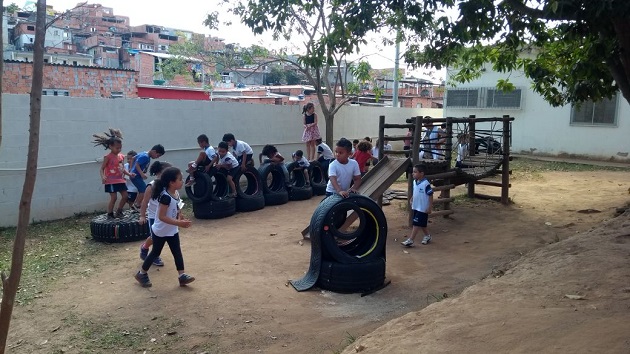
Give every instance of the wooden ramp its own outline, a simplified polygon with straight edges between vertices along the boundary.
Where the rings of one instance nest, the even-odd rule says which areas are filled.
[[[379,161],[378,164],[368,171],[362,178],[362,182],[357,192],[359,194],[370,197],[371,199],[375,200],[381,196],[406,170],[411,162],[408,158],[392,158],[385,154]],[[310,225],[301,232],[303,237],[308,238]]]

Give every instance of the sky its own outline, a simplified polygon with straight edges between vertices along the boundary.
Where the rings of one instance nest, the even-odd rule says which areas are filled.
[[[224,39],[226,43],[237,43],[244,47],[257,44],[270,48],[287,46],[287,43],[275,43],[269,35],[254,35],[249,28],[244,25],[236,18],[229,19],[234,23],[229,27],[220,26],[219,30],[211,30],[202,24],[208,13],[214,11],[220,11],[222,19],[230,14],[223,13],[218,5],[219,0],[183,0],[179,1],[167,0],[102,0],[98,1],[88,0],[89,4],[97,3],[107,7],[113,8],[114,15],[129,16],[131,26],[146,24],[157,25],[211,35]],[[395,47],[391,46],[384,46],[371,43],[361,50],[361,55],[368,55],[366,59],[374,69],[394,68]],[[76,6],[81,0],[47,0],[47,5],[52,6],[57,11],[63,11]],[[27,1],[21,0],[5,0],[5,4],[15,2],[18,6],[23,7]],[[425,71],[410,72],[417,77],[429,78]],[[400,68],[405,68],[405,63],[401,60]],[[440,78],[440,72],[435,75]],[[357,55],[349,58],[356,59]],[[405,51],[403,47],[401,53]]]

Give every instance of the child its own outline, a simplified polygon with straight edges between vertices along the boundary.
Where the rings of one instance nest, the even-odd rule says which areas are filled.
[[[158,201],[151,198],[153,190],[153,186],[158,178],[159,179],[162,173],[166,168],[171,167],[171,163],[165,162],[155,161],[151,166],[149,170],[150,175],[156,176],[156,180],[154,180],[148,184],[145,193],[144,198],[141,203],[139,223],[144,224],[147,220],[147,215],[148,217],[150,231],[155,221],[158,206]],[[153,243],[153,235],[150,235],[140,247],[140,259],[145,260],[148,254],[150,248]],[[165,266],[162,260],[159,256],[154,259],[153,264],[157,266]]]
[[[304,106],[302,111],[303,117],[304,130],[303,132],[302,141],[306,143],[307,159],[311,160],[315,160],[315,145],[317,140],[321,138],[318,126],[318,117],[315,111],[315,107],[313,103],[309,102]]]
[[[431,236],[428,231],[427,227],[428,221],[428,215],[432,212],[433,198],[433,191],[428,180],[424,178],[424,168],[420,165],[414,166],[412,176],[414,180],[413,183],[413,195],[411,201],[411,205],[414,212],[413,219],[413,225],[410,237],[401,243],[403,246],[411,247],[414,243],[415,238],[421,229],[424,235],[421,243],[425,245],[431,242]]]
[[[155,258],[160,256],[165,243],[168,243],[169,247],[174,258],[177,270],[179,274],[178,278],[180,286],[184,286],[194,281],[195,278],[185,273],[184,268],[184,262],[180,246],[179,227],[187,228],[191,226],[191,220],[184,218],[181,213],[182,204],[178,191],[183,185],[183,180],[181,171],[177,168],[173,167],[169,167],[163,171],[159,179],[156,180],[153,187],[151,198],[157,200],[159,204],[155,222],[152,227],[152,232],[154,236],[154,240],[153,248],[144,261],[141,270],[136,273],[135,278],[143,287],[150,287],[152,284],[147,273]]]
[[[249,144],[245,142],[240,140],[236,140],[234,135],[231,133],[224,134],[224,135],[222,140],[228,144],[228,146],[232,147],[234,153],[233,155],[241,166],[241,170],[244,171],[246,170],[246,166],[249,165],[254,166],[253,155],[253,151]]]
[[[383,150],[387,151],[392,150],[392,148],[391,143],[390,145],[388,139],[387,141],[387,136],[385,136],[383,148]]]
[[[372,148],[371,152],[372,156],[372,160],[371,161],[373,165],[376,165],[378,163],[379,157],[379,151],[378,147],[379,141],[377,138],[376,143]]]
[[[265,163],[283,163],[285,159],[284,158],[278,151],[276,147],[273,145],[269,145],[269,144],[264,146],[260,155],[259,156],[259,161],[261,164],[263,163],[262,158],[264,156],[268,158],[265,161]]]
[[[218,149],[219,161],[216,167],[220,169],[225,169],[227,173],[226,172],[228,182],[232,191],[231,196],[236,197],[237,196],[236,189],[234,181],[234,177],[238,171],[239,163],[235,157],[228,151],[229,147],[227,142],[223,141],[218,144]]]
[[[135,212],[139,211],[133,207],[136,199],[137,193],[137,189],[129,179],[130,169],[130,165],[132,164],[134,157],[138,154],[134,150],[130,150],[126,155],[127,163],[124,164],[124,169],[129,173],[125,175],[125,181],[127,189],[128,195],[127,203],[129,207],[129,209]]]
[[[336,158],[330,165],[328,173],[329,179],[326,190],[326,197],[337,193],[346,199],[350,192],[354,192],[361,186],[361,174],[358,163],[354,160],[349,159],[352,146],[351,142],[349,140],[342,138],[337,143],[335,148]],[[352,181],[355,184],[351,187]]]
[[[122,148],[122,134],[119,130],[110,128],[109,133],[105,132],[103,135],[93,134],[95,146],[101,145],[110,150],[110,153],[104,156],[103,162],[100,170],[100,174],[105,191],[110,194],[110,200],[108,204],[107,213],[108,218],[120,218],[124,216],[122,212],[124,206],[128,199],[126,183],[124,175],[134,176],[130,174],[123,168],[123,164],[125,157],[120,152]],[[121,193],[121,200],[115,215],[113,211],[117,198],[117,193]]]
[[[293,155],[293,160],[298,163],[299,169],[303,169],[303,173],[305,178],[305,186],[310,186],[310,180],[308,171],[308,167],[310,166],[309,160],[304,157],[304,153],[302,150],[297,150]]]
[[[132,164],[131,173],[133,176],[130,178],[131,182],[135,185],[138,190],[137,200],[143,200],[146,187],[145,179],[147,179],[146,172],[149,166],[151,158],[155,159],[164,155],[165,151],[163,145],[157,144],[149,151],[142,152],[136,155]],[[136,202],[134,206],[139,209],[140,207]]]
[[[352,142],[352,146],[351,157],[349,158],[354,158],[354,154],[356,153],[357,149],[357,147],[360,141],[358,139],[354,139]]]
[[[188,165],[187,172],[191,175],[186,184],[187,187],[194,185],[195,181],[193,173],[197,168],[197,166],[205,166],[205,171],[208,172],[211,167],[218,161],[218,156],[215,150],[209,143],[209,138],[204,134],[202,134],[197,137],[197,141],[199,146],[202,150],[195,161],[191,161]]]
[[[467,137],[467,134],[461,133],[457,135],[458,144],[457,149],[458,152],[455,166],[459,168],[464,168],[465,166],[463,164],[463,159],[468,156],[469,152]]]
[[[329,146],[325,143],[322,142],[324,141],[320,138],[316,140],[317,145],[316,149],[318,156],[317,160],[321,166],[323,171],[327,174],[328,169],[331,162],[334,161],[334,155],[332,151]]]
[[[372,158],[371,150],[372,146],[368,141],[361,141],[357,146],[357,150],[354,156],[354,160],[358,163],[361,173],[361,177],[366,174],[368,170],[368,163]]]

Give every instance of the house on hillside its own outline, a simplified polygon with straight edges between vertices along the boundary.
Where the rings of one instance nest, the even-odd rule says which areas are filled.
[[[630,130],[630,105],[620,93],[611,99],[598,102],[586,102],[579,107],[572,105],[553,107],[531,89],[532,83],[522,72],[500,73],[493,71],[491,66],[487,65],[481,77],[465,84],[459,84],[455,87],[447,87],[444,102],[444,117],[467,117],[471,115],[478,117],[497,117],[508,115],[515,117],[512,127],[511,150],[518,154],[531,154],[569,156],[624,161],[630,162],[630,140],[627,135]],[[502,92],[496,88],[497,81],[508,77],[517,89],[510,92]],[[454,72],[450,68],[447,72],[447,80]]]

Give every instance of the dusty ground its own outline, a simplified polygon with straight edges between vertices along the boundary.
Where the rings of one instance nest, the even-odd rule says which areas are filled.
[[[286,281],[300,277],[308,267],[310,249],[308,241],[301,243],[300,233],[320,199],[293,203],[219,220],[195,221],[193,227],[181,232],[187,271],[198,278],[189,288],[179,288],[171,255],[164,254],[166,267],[149,271],[154,287],[144,290],[131,278],[140,264],[137,253],[139,243],[108,246],[94,261],[93,267],[69,274],[56,282],[54,288],[30,305],[16,307],[9,344],[14,353],[152,352],[159,353],[250,353],[257,352],[326,353],[339,352],[347,346],[363,345],[366,351],[401,353],[424,351],[431,352],[546,351],[601,352],[603,347],[618,352],[630,352],[629,279],[627,260],[630,254],[629,221],[627,214],[587,237],[582,235],[613,216],[614,209],[628,202],[629,172],[600,171],[596,172],[552,172],[513,178],[511,196],[516,204],[506,207],[494,202],[459,199],[452,219],[435,218],[430,225],[435,242],[405,250],[399,243],[407,232],[405,210],[395,201],[384,209],[388,220],[387,276],[393,283],[372,296],[344,295],[315,290],[298,294]],[[585,295],[587,300],[568,300],[564,294]],[[496,195],[499,189],[478,187],[480,191]],[[577,211],[592,208],[602,212],[586,214]],[[504,277],[479,280],[506,272]]]

